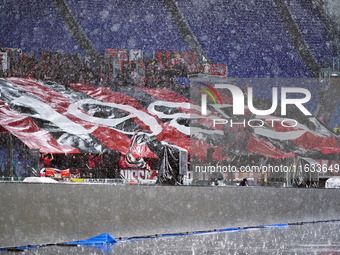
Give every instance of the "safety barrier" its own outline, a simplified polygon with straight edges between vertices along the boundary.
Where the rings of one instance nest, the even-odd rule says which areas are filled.
[[[340,194],[340,189],[305,189],[250,187],[204,187],[182,186],[147,186],[100,184],[43,184],[21,183],[0,183],[0,199],[1,203],[0,220],[0,248],[68,242],[82,240],[107,232],[111,234],[115,239],[141,236],[170,234],[188,232],[195,232],[226,228],[237,228],[276,224],[283,224],[299,222],[335,220],[339,218],[340,202],[338,198]]]

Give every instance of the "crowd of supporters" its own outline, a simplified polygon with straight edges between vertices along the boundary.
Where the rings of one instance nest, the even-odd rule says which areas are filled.
[[[23,53],[19,54],[14,51],[8,51],[8,55],[10,62],[10,69],[0,75],[4,77],[25,77],[29,76],[37,79],[48,80],[52,80],[65,85],[78,82],[87,84],[97,86],[103,77],[110,77],[110,65],[103,60],[95,65],[83,58],[78,54],[71,54],[59,52],[52,52],[49,50],[42,49],[39,55],[33,52],[30,54]]]
[[[99,154],[86,153],[74,154],[42,154],[41,159],[42,166],[38,168],[42,168],[49,169],[47,168],[65,169],[69,169],[71,177],[86,178],[120,178],[121,160],[121,154],[117,152],[113,151],[105,151]],[[48,171],[45,170],[46,176],[49,176]]]
[[[163,88],[176,89],[176,85],[180,89],[183,84],[179,84],[174,81],[174,77],[187,77],[187,67],[183,64],[179,64],[171,68],[161,68],[155,60],[145,61],[122,61],[119,68],[113,69],[114,64],[112,59],[103,57],[94,61],[90,61],[79,54],[71,54],[58,51],[54,52],[42,49],[38,55],[34,52],[29,54],[13,51],[8,51],[8,56],[10,64],[10,68],[4,72],[0,69],[0,77],[30,77],[42,80],[51,80],[67,86],[70,83],[81,83],[97,87],[104,86],[116,89],[121,86],[127,86],[131,85],[158,88]]]

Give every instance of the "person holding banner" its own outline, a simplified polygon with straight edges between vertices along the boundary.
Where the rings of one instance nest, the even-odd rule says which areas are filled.
[[[45,153],[44,155],[43,153],[41,157],[44,168],[45,167],[51,167],[52,164],[51,163],[53,160],[54,159],[53,154],[49,153]]]

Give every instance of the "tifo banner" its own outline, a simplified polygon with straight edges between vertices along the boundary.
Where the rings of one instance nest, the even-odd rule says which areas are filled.
[[[76,178],[76,176],[70,176],[70,171],[69,169],[63,170],[61,170],[53,168],[43,168],[40,172],[40,177],[46,177],[63,178],[70,178],[68,177]]]
[[[127,61],[128,59],[128,50],[126,49],[106,49],[106,54],[107,54],[112,57],[115,58],[119,61]]]
[[[82,84],[71,84],[71,89],[51,82],[45,83],[32,79],[10,78],[5,80],[0,78],[0,117],[0,125],[20,139],[31,149],[39,148],[42,153],[72,153],[83,152],[100,153],[106,148],[121,151],[124,155],[128,149],[132,135],[139,130],[154,136],[161,141],[166,141],[179,146],[188,150],[190,145],[187,131],[183,133],[183,125],[177,122],[178,117],[189,118],[187,113],[178,114],[166,113],[167,119],[161,119],[156,116],[165,116],[162,109],[157,106],[166,104],[171,108],[178,110],[178,106],[188,110],[190,106],[188,100],[171,91],[152,89],[153,95],[143,88],[136,88],[132,87],[124,88],[118,93],[106,88],[96,88]],[[156,97],[160,94],[167,94],[167,98],[160,99]],[[180,104],[171,102],[181,100]],[[19,129],[16,123],[21,123]]]
[[[120,171],[122,178],[126,180],[127,181],[134,181],[137,183],[147,180],[157,180],[157,173],[156,171],[152,171],[140,169],[133,169],[129,170],[125,169]]]
[[[173,51],[175,52],[169,51],[162,51],[158,50],[157,52],[156,50],[156,56],[158,64],[158,66],[164,70],[180,66],[182,65],[187,67],[188,71],[188,73],[199,73],[202,69],[200,57],[198,56],[196,52],[185,52]]]
[[[121,177],[128,182],[142,183],[149,184],[155,183],[157,180],[157,175],[158,177],[157,171],[152,171],[141,169],[124,169],[120,171]],[[191,171],[188,171],[187,175],[185,175],[185,180],[187,183],[191,183],[193,179],[192,176]]]
[[[178,69],[187,74],[193,74],[202,73],[209,76],[214,76],[227,77],[227,65],[223,64],[205,63],[200,55],[195,52],[166,51],[156,50],[153,55],[158,66],[161,70],[165,70]],[[143,61],[143,50],[133,49],[129,50],[125,49],[106,49],[106,55],[113,58],[118,61]]]
[[[230,93],[231,88],[237,94],[243,95],[244,88],[230,85],[229,89],[221,88],[223,84],[192,83],[190,98],[186,98],[174,92],[165,89],[138,87],[121,87],[117,93],[106,87],[95,88],[81,83],[71,84],[67,87],[53,82],[46,82],[22,78],[0,79],[0,125],[15,136],[31,149],[38,149],[43,153],[90,153],[99,154],[106,150],[115,150],[127,155],[133,136],[137,132],[150,143],[136,145],[130,154],[136,160],[145,157],[151,159],[161,156],[157,146],[168,144],[168,149],[161,152],[170,155],[175,147],[185,150],[191,159],[203,161],[210,160],[228,160],[240,155],[257,155],[275,159],[293,158],[297,156],[319,159],[328,159],[339,155],[339,137],[333,134],[322,122],[311,115],[307,117],[298,109],[287,106],[286,115],[276,114],[271,106],[284,105],[285,99],[278,100],[277,104],[272,104],[272,93],[278,93],[276,88],[258,89],[262,93],[267,93],[261,100],[251,94],[252,89],[241,99],[233,100]],[[255,102],[262,102],[255,107],[246,106],[245,96],[252,97]],[[272,109],[273,113],[268,115],[254,114],[259,109]],[[233,110],[244,110],[243,115],[233,116]],[[201,114],[205,108],[207,114]],[[312,99],[316,97],[312,94]]]
[[[158,64],[162,69],[166,69],[179,67],[183,64],[186,68],[188,74],[198,73],[202,73],[206,75],[213,76],[227,77],[227,65],[223,64],[203,63],[202,59],[196,52],[188,53],[190,52],[168,51],[156,51],[156,53]]]

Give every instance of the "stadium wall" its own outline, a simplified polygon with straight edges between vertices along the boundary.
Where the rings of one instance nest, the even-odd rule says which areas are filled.
[[[340,189],[306,189],[239,187],[232,188],[224,187],[154,186],[118,186],[102,184],[40,184],[18,183],[0,183],[0,190],[0,247],[12,247],[82,240],[107,232],[111,234],[114,238],[197,231],[204,231],[217,229],[239,227],[247,227],[272,224],[330,220],[339,219],[340,202]]]

